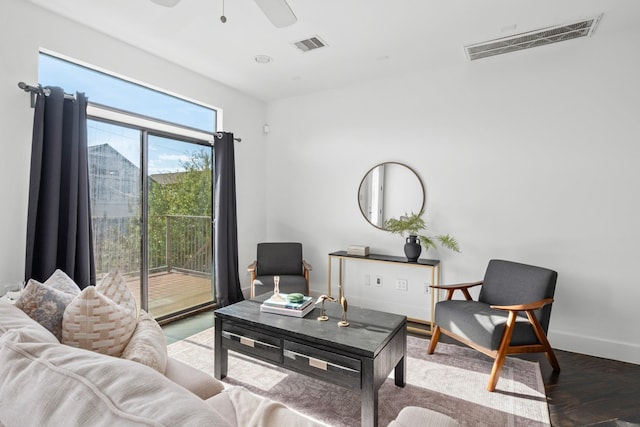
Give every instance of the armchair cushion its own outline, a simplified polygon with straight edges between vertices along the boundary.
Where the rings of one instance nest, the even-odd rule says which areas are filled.
[[[475,301],[451,300],[439,302],[435,315],[435,323],[442,328],[452,332],[457,335],[490,350],[498,350],[508,316],[508,311],[493,309],[486,303]],[[524,345],[539,342],[525,315],[519,314],[511,341],[511,345]]]
[[[257,246],[257,276],[280,275],[281,277],[285,275],[303,275],[302,264],[302,243],[290,243],[270,242],[268,243],[259,243]],[[282,281],[281,284],[281,291],[284,292],[282,289]]]
[[[557,277],[557,272],[545,268],[502,260],[491,260],[487,268],[478,301],[493,305],[513,305],[533,302],[554,296]],[[535,312],[545,332],[547,331],[551,312],[550,304]]]

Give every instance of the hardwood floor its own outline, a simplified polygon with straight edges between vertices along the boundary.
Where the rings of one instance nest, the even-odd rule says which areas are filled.
[[[552,426],[557,427],[595,426],[600,427],[640,427],[640,365],[614,361],[566,351],[555,350],[562,370],[558,373],[554,373],[544,355],[540,354],[521,355],[516,357],[539,362],[545,386]],[[213,317],[212,310],[162,326],[169,342],[173,342],[213,326]],[[441,341],[456,344],[460,344],[443,335]],[[424,335],[414,335],[427,339]]]
[[[561,372],[555,373],[543,354],[532,354],[513,356],[539,363],[545,387],[552,426],[563,427],[593,426],[602,427],[623,427],[640,426],[640,365],[627,363],[559,350],[554,350],[561,368]],[[460,344],[444,335],[440,341],[455,344]]]
[[[615,361],[581,354],[557,350],[556,354],[562,370],[555,375],[543,355],[536,355],[540,365],[546,391],[552,425],[565,427],[580,426],[640,426],[640,365]]]

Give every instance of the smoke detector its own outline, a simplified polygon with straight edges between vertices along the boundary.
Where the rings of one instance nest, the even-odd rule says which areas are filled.
[[[560,25],[549,27],[515,35],[474,44],[464,46],[467,57],[470,61],[535,47],[542,46],[582,37],[590,37],[593,33],[603,14],[600,14],[591,18]]]

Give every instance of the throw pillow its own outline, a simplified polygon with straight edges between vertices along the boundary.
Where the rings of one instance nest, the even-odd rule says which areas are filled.
[[[159,324],[146,312],[141,309],[138,321],[134,332],[123,352],[121,358],[131,360],[148,366],[163,374],[166,369],[168,357],[166,340],[163,332]]]
[[[116,304],[113,300],[99,292],[95,286],[88,286],[67,306],[63,316],[62,333],[62,343],[108,355],[119,357],[130,339],[135,329],[137,321],[137,315],[134,302],[132,310],[131,304],[123,305]]]
[[[26,331],[33,340],[39,342],[45,342],[58,343],[59,341],[52,333],[15,306],[15,305],[4,301],[0,301],[0,337],[13,330]]]
[[[46,285],[53,288],[63,292],[71,294],[76,295],[80,292],[80,288],[78,286],[66,273],[59,269],[58,269],[43,283]]]
[[[97,284],[96,289],[101,293],[109,298],[117,304],[132,310],[137,313],[137,306],[136,301],[132,293],[128,287],[124,279],[118,271],[116,270],[110,272]]]
[[[55,335],[58,340],[61,340],[62,322],[63,314],[66,307],[80,291],[78,287],[65,273],[60,270],[56,270],[52,276],[43,284],[35,280],[31,279],[23,290],[15,304],[20,309]]]

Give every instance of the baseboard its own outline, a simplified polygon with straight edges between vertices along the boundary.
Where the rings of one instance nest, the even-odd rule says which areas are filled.
[[[611,340],[576,334],[550,331],[548,335],[549,340],[553,348],[556,349],[585,354],[598,357],[636,364],[640,364],[640,345],[632,343]]]

